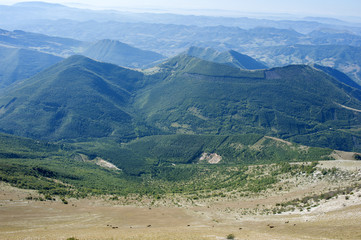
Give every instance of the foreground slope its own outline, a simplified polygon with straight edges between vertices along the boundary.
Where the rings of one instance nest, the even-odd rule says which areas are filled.
[[[283,182],[283,191],[276,185],[271,191],[259,194],[244,196],[235,195],[227,197],[215,197],[211,199],[199,199],[183,198],[172,196],[153,201],[145,199],[140,207],[138,199],[133,198],[117,199],[110,197],[80,199],[68,198],[66,205],[57,197],[52,201],[36,201],[40,196],[34,191],[19,189],[0,183],[1,197],[0,238],[5,239],[67,239],[71,238],[80,239],[154,239],[165,240],[172,239],[197,240],[201,239],[208,240],[225,239],[232,234],[237,239],[250,239],[259,240],[280,239],[284,240],[293,239],[348,239],[353,240],[361,238],[361,231],[359,224],[361,217],[360,188],[347,191],[348,180],[340,180],[339,174],[345,177],[354,175],[356,171],[340,168],[334,174],[330,173],[320,179],[312,174],[306,177],[297,174],[299,187],[289,182]],[[293,206],[295,210],[280,214],[276,212],[290,200],[299,199],[312,202],[313,194],[327,196],[341,186],[343,193],[327,199],[323,199],[316,204],[313,202],[311,207]],[[318,169],[322,171],[332,172],[321,165]],[[332,165],[332,161],[326,165],[340,167],[341,164]],[[313,181],[307,185],[302,181]],[[354,166],[360,168],[360,161]],[[351,182],[360,182],[360,178]],[[272,211],[267,214],[265,208]]]
[[[56,139],[73,138],[101,137],[119,134],[124,137],[130,135],[134,137],[134,129],[132,125],[132,116],[127,106],[136,87],[141,81],[142,77],[141,73],[118,67],[114,65],[96,62],[81,56],[73,56],[33,77],[9,89],[1,98],[0,129],[14,134],[36,138]]]
[[[232,234],[238,238],[246,235],[248,239],[302,239],[306,238],[349,239],[358,239],[361,233],[359,227],[361,203],[361,188],[360,161],[327,161],[308,163],[287,163],[252,165],[235,164],[231,165],[202,163],[182,165],[178,163],[167,166],[158,164],[148,174],[143,173],[141,177],[132,177],[119,170],[97,166],[75,147],[71,144],[56,144],[0,134],[0,238],[5,239],[43,238],[82,239],[137,238],[148,239],[222,239]],[[279,147],[291,144],[272,138],[267,138]],[[258,146],[253,145],[254,150],[268,146],[258,141]],[[295,144],[290,146],[289,150],[294,151]],[[311,149],[302,147],[304,153]],[[160,146],[156,143],[157,151]]]

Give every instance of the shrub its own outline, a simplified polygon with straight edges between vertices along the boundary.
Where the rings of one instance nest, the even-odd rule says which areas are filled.
[[[68,202],[65,198],[61,198],[61,200],[64,204],[68,204]]]
[[[235,239],[235,238],[234,234],[229,234],[228,236],[227,234],[227,239]]]

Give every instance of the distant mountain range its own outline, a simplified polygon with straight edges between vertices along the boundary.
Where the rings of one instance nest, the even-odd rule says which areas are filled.
[[[92,43],[80,41],[69,38],[54,37],[50,36],[17,30],[11,31],[0,29],[0,44],[5,47],[31,50],[63,57],[68,57],[75,54],[82,54],[97,60],[116,64],[122,66],[137,68],[143,68],[150,65],[155,62],[165,58],[165,57],[155,52],[142,50],[121,42],[113,40],[104,39],[92,44]]]
[[[361,83],[359,58],[356,53],[361,45],[361,28],[358,23],[352,23],[330,18],[309,17],[300,19],[294,18],[290,20],[259,19],[244,17],[237,18],[147,13],[135,13],[112,11],[98,11],[66,7],[62,5],[39,2],[26,2],[8,6],[0,6],[0,13],[2,17],[1,27],[7,29],[19,29],[23,30],[0,34],[0,38],[8,38],[5,42],[13,41],[17,47],[34,49],[63,57],[68,57],[74,54],[83,54],[95,59],[133,68],[145,68],[154,65],[153,59],[163,59],[163,56],[172,57],[183,52],[192,47],[211,48],[220,52],[226,52],[232,50],[245,54],[270,67],[277,67],[292,64],[310,64],[314,63],[335,68],[344,72],[356,82]],[[140,57],[133,56],[128,59],[115,54],[120,49],[125,50],[125,45],[116,47],[112,53],[106,51],[116,46],[104,43],[105,39],[111,39],[145,51],[152,51],[147,53],[143,52]],[[35,32],[50,36],[46,36],[28,32]],[[149,59],[140,60],[149,56]],[[293,46],[296,50],[292,51]]]
[[[260,47],[275,46],[282,46],[299,44],[308,45],[331,44],[342,45],[361,46],[361,36],[355,34],[332,29],[328,31],[318,30],[308,33],[300,33],[292,29],[283,29],[267,27],[257,27],[249,29],[242,29],[238,27],[222,26],[215,26],[203,27],[191,25],[158,24],[145,22],[141,23],[118,22],[114,21],[108,22],[100,22],[90,21],[80,22],[72,20],[64,19],[62,20],[53,20],[43,21],[33,25],[19,26],[19,28],[44,34],[57,36],[61,33],[62,37],[72,38],[84,41],[96,41],[104,39],[112,39],[120,41],[145,50],[155,51],[163,55],[170,56],[181,52],[192,46],[203,47],[210,47],[219,50],[224,50],[233,49],[241,52],[245,49]],[[5,28],[9,28],[9,26],[1,25]]]
[[[66,19],[83,22],[90,21],[105,22],[112,21],[134,23],[149,23],[162,24],[185,25],[194,25],[202,27],[217,26],[221,26],[238,27],[248,29],[261,26],[287,29],[292,28],[300,32],[309,32],[320,29],[338,29],[352,31],[360,33],[361,32],[356,23],[347,22],[332,18],[309,17],[303,18],[289,16],[292,20],[288,20],[284,17],[278,20],[268,16],[258,16],[254,18],[248,17],[225,17],[176,14],[139,13],[120,11],[113,11],[107,10],[103,11],[99,11],[69,7],[62,5],[43,2],[37,2],[24,2],[15,4],[11,6],[0,5],[0,14],[4,20],[3,25],[7,24],[6,28],[18,28],[25,29],[22,27],[31,24],[38,24],[40,20],[53,20]]]
[[[30,77],[60,61],[64,59],[53,55],[31,50],[18,48],[4,47],[0,46],[0,89],[8,86],[13,83],[17,81],[23,80]]]
[[[335,68],[347,74],[360,84],[361,84],[361,72],[360,68],[361,64],[361,47],[342,45],[290,45],[288,46],[283,46],[267,47],[245,50],[245,53],[261,61],[265,62],[270,66],[283,66],[291,64],[307,64],[314,63]]]
[[[28,137],[51,140],[111,137],[127,139],[150,135],[183,133],[188,134],[226,135],[252,133],[266,134],[316,146],[320,146],[346,150],[359,149],[358,127],[361,123],[361,92],[355,83],[344,75],[339,78],[337,74],[302,65],[296,65],[265,70],[244,70],[231,66],[208,61],[182,54],[166,61],[156,67],[141,72],[127,69],[110,64],[98,62],[82,56],[73,56],[27,80],[7,88],[0,98],[0,129],[5,132]]]
[[[145,68],[150,66],[156,62],[165,59],[165,57],[155,52],[142,50],[121,42],[113,40],[101,40],[87,48],[82,54],[88,57],[101,61],[115,64],[120,66],[138,68]]]
[[[212,48],[221,52],[232,50],[245,54],[270,67],[283,66],[289,64],[310,63],[314,60],[319,64],[324,64],[328,62],[327,52],[325,48],[329,47],[337,56],[334,61],[347,61],[353,64],[352,69],[339,64],[329,65],[345,72],[354,80],[360,82],[360,76],[354,73],[354,67],[359,68],[360,66],[356,55],[349,58],[336,54],[346,47],[361,47],[361,36],[346,28],[336,29],[331,26],[324,28],[315,28],[303,33],[298,32],[291,28],[283,29],[262,25],[252,28],[243,28],[228,26],[201,26],[152,23],[148,22],[105,21],[85,21],[66,19],[59,20],[50,19],[30,24],[16,26],[19,28],[44,34],[77,39],[89,43],[109,39],[116,40],[147,51],[151,51],[169,57],[173,56],[185,51],[191,47]],[[279,55],[270,49],[289,48],[293,46],[303,46],[301,52],[310,51],[310,59],[291,54]],[[70,52],[81,54],[85,49],[84,47],[72,48]],[[318,59],[313,59],[312,55],[314,51],[320,52]],[[0,26],[12,29],[13,27],[4,24]],[[294,26],[298,26],[296,22],[292,22]],[[306,25],[310,23],[306,21]],[[300,57],[302,61],[297,58]]]
[[[32,33],[21,31],[9,31],[0,29],[0,90],[15,82],[29,78],[69,56],[79,53],[90,57],[96,60],[115,64],[126,67],[137,68],[144,68],[156,65],[160,61],[166,57],[154,52],[142,50],[120,42],[111,40],[102,40],[93,44],[66,38],[53,37],[45,35]]]
[[[167,58],[157,53],[136,48],[124,43],[114,40],[102,40],[92,44],[75,40],[48,36],[20,31],[11,31],[1,30],[0,39],[1,46],[0,47],[1,64],[0,69],[0,88],[5,87],[15,82],[28,78],[62,60],[63,58],[76,53],[82,54],[96,60],[115,64],[119,66],[134,68],[146,68],[154,66]],[[246,69],[266,68],[266,66],[247,56],[234,51],[219,52],[209,48],[205,49],[201,48],[193,47],[188,50],[188,54],[209,60],[227,64]]]
[[[67,57],[81,50],[86,44],[84,42],[68,38],[56,37],[35,33],[22,31],[20,30],[8,31],[0,28],[0,44],[6,46],[34,50],[63,57]]]

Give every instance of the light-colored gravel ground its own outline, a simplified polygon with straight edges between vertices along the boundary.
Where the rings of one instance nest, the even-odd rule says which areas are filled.
[[[292,187],[288,192],[283,192],[261,196],[250,199],[238,199],[201,202],[195,205],[186,205],[180,208],[168,205],[153,207],[122,206],[102,199],[69,199],[68,206],[59,201],[30,201],[25,199],[30,194],[36,197],[36,192],[14,188],[4,183],[0,183],[0,239],[66,239],[72,237],[79,239],[210,239],[225,239],[228,234],[234,234],[237,239],[346,239],[361,239],[361,190],[355,191],[347,197],[343,195],[326,201],[322,200],[320,205],[313,208],[309,211],[302,211],[288,212],[275,215],[264,215],[242,214],[242,208],[252,209],[265,205],[274,205],[283,200],[306,195],[331,187],[332,183],[321,181]],[[356,175],[361,169],[361,161],[328,161],[320,163],[320,167],[329,168],[336,167]],[[349,184],[341,179],[334,186],[343,186]]]

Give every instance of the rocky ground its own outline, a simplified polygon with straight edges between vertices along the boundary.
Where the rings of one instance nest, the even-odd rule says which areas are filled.
[[[295,199],[299,199],[353,186],[361,183],[361,161],[353,161],[337,160],[320,162],[319,169],[311,178],[301,177],[285,179],[283,183],[284,189],[278,191],[270,190],[258,195],[236,198],[216,198],[190,202],[179,198],[175,205],[173,200],[163,199],[150,206],[146,201],[142,203],[130,202],[126,205],[120,201],[110,201],[108,197],[85,199],[67,199],[68,205],[59,199],[42,201],[36,199],[39,195],[34,191],[14,188],[5,183],[0,183],[0,239],[67,239],[73,237],[77,239],[225,239],[231,235],[238,239],[361,239],[361,187],[354,187],[351,191],[345,192],[340,191],[337,195],[327,199],[322,198],[306,206],[295,204],[282,208],[282,204]],[[337,167],[337,174],[323,178],[318,176],[323,169],[332,169]]]

